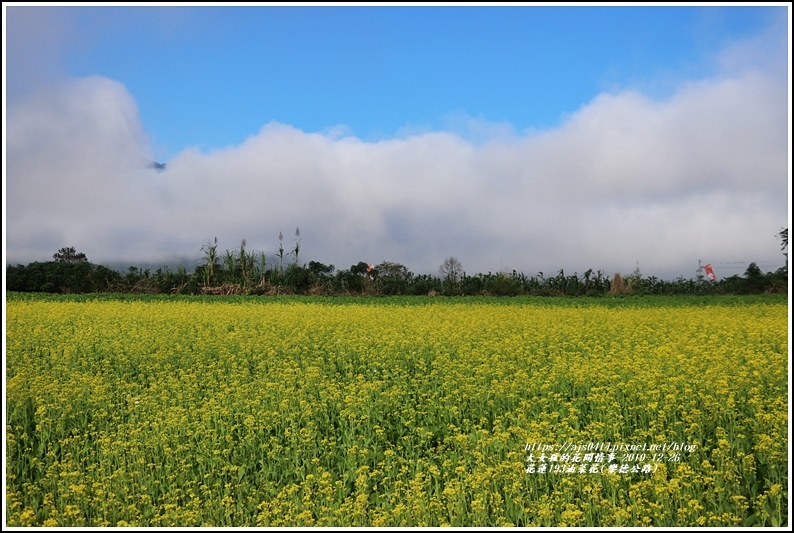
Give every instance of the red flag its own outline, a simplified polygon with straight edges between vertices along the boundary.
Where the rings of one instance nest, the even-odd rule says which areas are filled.
[[[716,281],[716,275],[710,263],[704,266],[707,278],[712,281]]]
[[[374,270],[374,266],[373,264],[369,264],[367,268],[367,272],[372,272],[370,271]]]

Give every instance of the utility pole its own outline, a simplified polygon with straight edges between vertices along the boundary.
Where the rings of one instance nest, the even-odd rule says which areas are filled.
[[[703,269],[700,258],[698,261],[698,268],[696,272],[697,280],[697,281],[702,282],[703,280]]]

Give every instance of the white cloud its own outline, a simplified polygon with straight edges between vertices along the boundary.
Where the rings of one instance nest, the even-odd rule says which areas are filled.
[[[42,260],[49,257],[39,243],[58,243],[58,247],[74,244],[83,248],[98,247],[109,254],[115,251],[115,243],[111,242],[112,233],[134,228],[134,221],[144,215],[141,210],[152,193],[144,167],[148,160],[148,153],[135,102],[120,83],[100,77],[88,77],[43,90],[8,107],[7,120],[7,240],[9,256],[20,255],[19,260]]]
[[[188,148],[171,160],[162,174],[146,168],[150,152],[133,98],[121,83],[98,76],[74,80],[10,104],[7,119],[7,262],[46,260],[61,246],[74,246],[97,263],[159,261],[199,257],[201,246],[217,235],[220,249],[234,249],[244,237],[249,248],[273,254],[282,230],[286,248],[292,247],[296,226],[302,231],[302,261],[316,260],[345,268],[360,261],[398,261],[419,273],[435,273],[446,256],[458,256],[468,273],[515,269],[529,274],[583,271],[589,268],[630,273],[638,262],[645,275],[693,277],[697,262],[782,259],[775,233],[788,222],[788,101],[786,80],[757,69],[732,69],[730,74],[682,85],[668,100],[654,101],[635,91],[599,95],[553,130],[521,135],[505,124],[491,124],[459,114],[447,119],[454,132],[405,131],[402,137],[368,143],[355,138],[345,126],[309,134],[282,123],[268,124],[241,144],[207,152]]]

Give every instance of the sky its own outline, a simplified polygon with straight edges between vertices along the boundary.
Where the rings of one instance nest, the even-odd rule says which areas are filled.
[[[699,262],[712,264],[718,278],[742,273],[752,261],[768,272],[785,264],[777,233],[790,224],[791,131],[790,4],[689,6],[393,5],[171,5],[37,6],[3,3],[3,240],[6,265],[50,260],[61,247],[72,246],[99,265],[197,265],[203,258],[202,247],[217,238],[219,251],[239,249],[240,243],[273,259],[282,232],[284,249],[293,249],[300,229],[300,262],[318,261],[343,270],[358,263],[398,262],[417,274],[435,274],[446,257],[455,256],[468,274],[516,270],[531,275],[581,274],[589,269],[670,279],[695,277]]]

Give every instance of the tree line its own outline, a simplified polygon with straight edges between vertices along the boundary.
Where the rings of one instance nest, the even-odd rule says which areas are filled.
[[[437,295],[454,296],[477,295],[506,296],[597,296],[623,294],[660,295],[697,294],[754,294],[788,292],[787,227],[778,234],[787,264],[773,272],[763,273],[756,263],[750,263],[743,276],[735,275],[714,282],[699,276],[693,279],[679,278],[672,281],[643,276],[638,269],[626,277],[618,273],[608,277],[603,271],[590,269],[581,274],[566,274],[562,269],[548,278],[541,272],[531,277],[515,270],[468,275],[457,258],[449,256],[439,268],[439,275],[415,274],[402,264],[388,261],[375,265],[360,261],[343,270],[315,261],[300,265],[300,229],[296,230],[294,247],[287,251],[283,245],[283,234],[279,233],[279,248],[272,257],[247,249],[243,239],[239,248],[218,252],[217,238],[201,247],[205,260],[190,273],[182,265],[175,269],[163,267],[153,271],[131,266],[125,273],[89,262],[86,256],[72,247],[60,248],[51,261],[12,266],[6,268],[6,290],[21,292],[72,293],[116,293],[205,294],[224,295],[237,294],[260,295],[289,294],[324,295]]]

